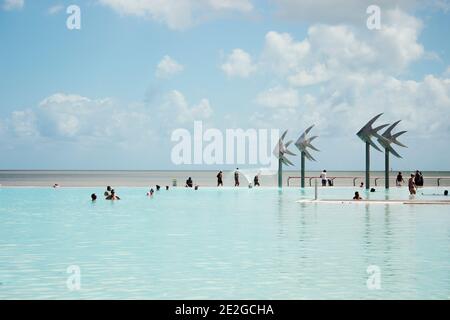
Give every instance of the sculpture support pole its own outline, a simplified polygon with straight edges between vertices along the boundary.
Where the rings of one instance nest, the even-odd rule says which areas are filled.
[[[385,152],[385,188],[388,189],[389,189],[389,166],[390,168],[389,161],[389,151],[386,147]]]
[[[370,186],[370,145],[367,141],[366,143],[366,168],[365,177],[366,183],[365,181],[366,189],[369,190]]]
[[[281,159],[279,159],[278,166],[278,187],[281,188],[282,188],[282,163]]]
[[[305,188],[305,153],[303,152],[301,152],[301,188]]]

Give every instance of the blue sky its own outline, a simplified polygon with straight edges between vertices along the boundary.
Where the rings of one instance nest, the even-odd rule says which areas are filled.
[[[1,148],[0,169],[214,169],[221,166],[175,166],[170,159],[171,148],[170,133],[177,128],[192,129],[194,120],[203,120],[206,126],[224,130],[228,128],[268,128],[289,129],[292,139],[311,124],[316,123],[317,146],[323,151],[316,156],[318,162],[309,164],[310,169],[363,170],[364,147],[354,133],[372,116],[384,111],[383,122],[404,119],[398,128],[409,132],[401,138],[410,148],[398,150],[405,158],[392,160],[393,169],[449,170],[450,152],[448,145],[450,134],[450,43],[447,38],[450,30],[450,4],[445,1],[378,1],[381,11],[381,30],[367,30],[365,8],[373,2],[362,1],[322,0],[313,2],[289,0],[254,1],[248,0],[153,1],[115,0],[62,1],[0,0],[0,136]],[[73,3],[81,8],[81,30],[68,30],[66,8]],[[383,169],[383,155],[373,152],[373,169]]]

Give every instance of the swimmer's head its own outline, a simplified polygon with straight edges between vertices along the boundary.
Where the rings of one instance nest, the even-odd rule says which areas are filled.
[[[448,196],[448,190],[445,190],[444,193],[445,196]]]

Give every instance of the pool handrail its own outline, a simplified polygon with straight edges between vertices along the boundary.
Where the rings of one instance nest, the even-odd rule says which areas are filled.
[[[359,179],[364,180],[365,176],[335,176],[334,177],[330,177],[326,178],[332,180],[334,186],[334,180],[337,179],[352,179],[353,186],[356,186],[356,181]],[[450,176],[444,176],[440,177],[424,177],[424,179],[436,179],[437,186],[439,187],[441,182],[441,180],[450,180]],[[379,186],[377,184],[378,180],[383,180],[386,178],[381,176],[376,176],[378,177],[372,177],[375,186]],[[293,179],[299,179],[302,177],[298,176],[289,176],[287,180],[287,186],[290,187],[290,180]],[[312,179],[320,178],[321,177],[313,176],[308,176],[304,179],[308,179],[310,188],[312,185]],[[392,177],[393,180],[396,177]]]

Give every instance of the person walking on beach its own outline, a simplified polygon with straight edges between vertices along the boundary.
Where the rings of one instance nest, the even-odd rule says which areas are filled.
[[[236,168],[236,172],[235,170],[234,175],[235,187],[239,187],[239,168]]]
[[[222,171],[218,171],[220,172],[217,175],[217,187],[222,186],[223,186],[223,175]]]
[[[327,184],[327,171],[325,170],[324,169],[320,175],[321,181],[322,181],[322,185],[324,188]]]
[[[260,186],[259,180],[259,176],[257,174],[254,178],[254,184],[255,188],[256,186]]]
[[[401,187],[404,182],[404,180],[401,172],[399,172],[396,179],[396,186]]]
[[[414,182],[415,175],[413,174],[411,174],[411,176],[409,180],[408,181],[408,186],[410,194],[411,195],[415,195],[416,193],[416,189],[415,180]]]

